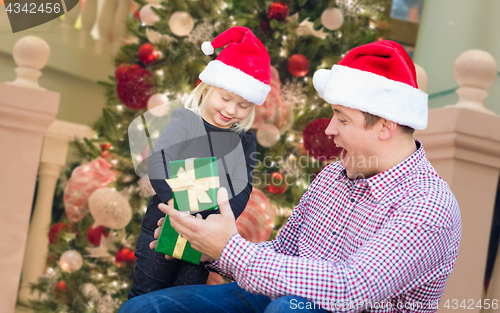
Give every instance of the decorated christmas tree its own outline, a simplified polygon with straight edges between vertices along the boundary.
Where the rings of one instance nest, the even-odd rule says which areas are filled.
[[[115,57],[116,72],[106,81],[98,82],[104,87],[107,100],[102,115],[93,126],[95,137],[86,139],[85,144],[75,142],[82,159],[81,164],[74,164],[60,180],[54,210],[64,207],[64,214],[53,214],[56,220],[49,232],[50,243],[46,274],[32,288],[41,294],[40,300],[32,300],[26,305],[37,312],[115,312],[126,299],[133,279],[135,245],[147,203],[154,192],[147,177],[137,176],[134,160],[141,161],[146,155],[133,155],[129,145],[129,124],[158,108],[172,110],[176,101],[185,99],[198,83],[198,75],[217,54],[206,56],[199,47],[230,27],[237,25],[249,27],[268,49],[272,66],[271,91],[263,105],[257,107],[253,130],[257,136],[257,158],[254,176],[254,190],[244,213],[237,221],[238,229],[244,238],[256,242],[274,237],[319,171],[340,154],[332,140],[324,131],[332,115],[332,109],[313,88],[312,76],[318,68],[332,68],[351,48],[385,38],[388,26],[383,12],[390,0],[293,0],[278,2],[259,0],[237,1],[179,0],[157,3],[135,0],[138,10],[127,20],[128,36],[125,44]],[[223,283],[223,279],[213,276],[210,283]]]

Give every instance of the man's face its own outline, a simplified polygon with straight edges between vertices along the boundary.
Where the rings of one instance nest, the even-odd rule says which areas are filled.
[[[375,153],[378,142],[378,129],[377,125],[368,129],[365,128],[365,117],[361,111],[337,105],[331,105],[334,113],[330,123],[325,131],[326,135],[333,135],[335,144],[343,149],[341,156],[341,164],[345,167],[347,174],[351,179],[362,178],[367,178],[377,174],[378,162],[378,157]]]

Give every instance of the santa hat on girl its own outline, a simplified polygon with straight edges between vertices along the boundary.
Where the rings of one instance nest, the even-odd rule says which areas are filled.
[[[221,88],[240,96],[244,99],[252,103],[262,105],[271,89],[270,84],[271,70],[269,54],[260,40],[246,27],[237,26],[229,29],[220,34],[211,42],[204,42],[201,47],[203,52],[207,55],[213,54],[215,48],[227,47],[221,51],[216,60],[210,62],[204,70],[199,75],[200,80],[209,85]]]
[[[415,66],[410,57],[402,46],[395,42],[386,40],[367,44],[353,49],[337,64],[333,66],[331,70],[321,69],[315,72],[313,79],[314,87],[324,98],[329,103],[348,107],[372,114],[415,129],[425,129],[427,125],[428,107],[428,95],[418,89]]]

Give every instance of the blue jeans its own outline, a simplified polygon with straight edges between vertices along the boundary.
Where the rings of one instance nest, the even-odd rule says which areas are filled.
[[[160,313],[164,312],[173,313],[228,313],[232,312],[245,313],[261,312],[268,313],[294,312],[300,310],[304,312],[328,312],[316,306],[316,309],[307,309],[308,300],[294,296],[287,296],[281,297],[273,301],[267,296],[250,293],[240,287],[235,282],[233,283],[218,285],[194,285],[174,287],[156,291],[139,296],[133,298],[124,303],[118,313]]]
[[[136,262],[133,283],[128,296],[129,299],[150,292],[175,286],[206,284],[209,273],[207,269],[202,265],[197,265],[186,261],[175,259],[167,260],[163,254],[149,248],[149,244],[154,240],[154,232],[142,226],[141,233],[139,236],[135,253],[136,257]]]

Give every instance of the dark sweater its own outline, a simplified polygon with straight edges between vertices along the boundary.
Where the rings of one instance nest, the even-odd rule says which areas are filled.
[[[166,215],[158,209],[158,204],[165,203],[172,198],[172,190],[165,180],[169,175],[169,161],[176,160],[182,160],[194,157],[217,157],[220,185],[228,190],[232,211],[237,219],[246,207],[252,188],[253,170],[255,166],[255,153],[256,149],[255,134],[249,131],[244,131],[238,134],[234,130],[215,127],[190,110],[182,108],[174,111],[169,122],[162,132],[154,147],[153,151],[148,161],[147,169],[151,184],[156,193],[149,201],[146,214],[143,219],[143,227],[153,231],[157,228],[157,221]],[[200,212],[205,219],[209,214],[219,213],[219,209]]]

